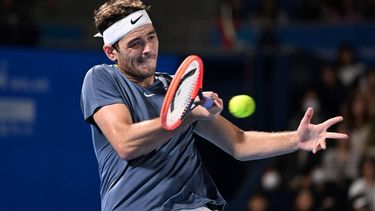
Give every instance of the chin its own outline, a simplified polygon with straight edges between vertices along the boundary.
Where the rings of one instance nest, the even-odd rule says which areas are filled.
[[[154,75],[155,73],[155,68],[141,68],[139,72],[146,78]]]

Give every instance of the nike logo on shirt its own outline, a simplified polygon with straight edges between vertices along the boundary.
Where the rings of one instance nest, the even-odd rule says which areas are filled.
[[[150,94],[144,93],[144,96],[147,97],[151,97],[155,95],[155,94],[150,93],[152,94]]]
[[[132,25],[133,23],[133,25],[140,20],[140,19],[143,15],[139,16],[137,19],[133,20],[131,19],[130,21]]]

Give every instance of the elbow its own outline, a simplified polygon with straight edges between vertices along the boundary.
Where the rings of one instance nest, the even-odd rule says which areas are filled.
[[[134,159],[134,158],[138,157],[137,151],[133,148],[129,146],[118,146],[116,150],[117,153],[120,158],[121,159],[127,161]]]
[[[232,147],[231,154],[233,158],[239,161],[245,161],[249,160],[247,156],[246,156],[244,152],[244,148],[246,148],[245,134],[241,131],[241,132],[237,134],[237,140],[240,140],[236,142],[235,142],[233,146]]]
[[[121,160],[128,161],[134,158],[134,157],[131,152],[129,152],[126,150],[118,150],[117,153]]]
[[[241,153],[236,152],[232,154],[232,157],[237,160],[240,161],[246,161],[249,159],[247,159],[242,155],[241,154]]]

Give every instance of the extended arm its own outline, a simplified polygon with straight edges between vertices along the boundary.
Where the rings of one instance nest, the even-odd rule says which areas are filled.
[[[244,131],[238,128],[221,116],[217,120],[198,121],[196,132],[239,160],[249,160],[265,158],[287,153],[295,151],[299,149],[315,152],[326,147],[325,138],[340,139],[347,139],[347,134],[327,132],[327,129],[331,126],[343,120],[342,117],[335,117],[317,125],[309,124],[313,114],[312,108],[309,108],[306,112],[297,130],[292,132],[280,132],[272,133],[268,132]]]

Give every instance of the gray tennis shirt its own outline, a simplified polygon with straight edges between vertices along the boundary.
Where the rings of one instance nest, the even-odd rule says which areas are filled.
[[[98,161],[101,184],[101,201],[102,210],[133,210],[137,211],[160,210],[174,210],[199,207],[207,203],[217,205],[224,206],[225,202],[202,163],[194,142],[193,132],[194,124],[185,131],[177,135],[160,147],[145,155],[129,161],[122,160],[93,120],[92,116],[100,107],[117,103],[125,104],[130,112],[133,123],[139,122],[159,117],[161,106],[171,77],[166,74],[156,73],[156,80],[150,87],[144,88],[130,81],[113,65],[102,64],[95,66],[88,71],[84,79],[81,96],[81,108],[86,122],[90,122],[95,153]]]

